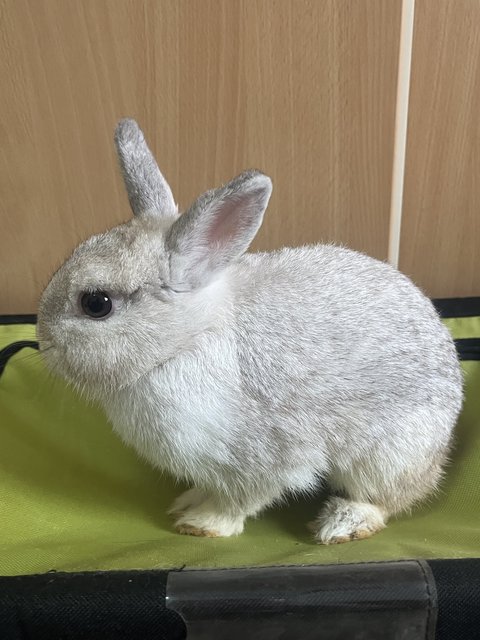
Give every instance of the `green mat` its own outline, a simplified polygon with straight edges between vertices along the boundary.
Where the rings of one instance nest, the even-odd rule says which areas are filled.
[[[466,403],[456,433],[457,442],[447,476],[439,495],[411,516],[391,521],[387,529],[370,539],[326,547],[314,544],[305,525],[319,510],[321,496],[302,501],[291,500],[289,506],[267,510],[258,520],[248,520],[243,536],[226,539],[204,539],[177,535],[172,528],[172,522],[165,512],[172,501],[184,488],[146,465],[114,435],[101,412],[86,405],[58,380],[48,376],[38,353],[31,349],[24,349],[10,359],[0,380],[0,502],[1,506],[0,575],[37,573],[52,570],[75,571],[144,568],[211,567],[362,562],[406,558],[456,558],[480,556],[480,361],[463,362],[466,379]],[[35,339],[34,325],[0,325],[0,348],[15,341]],[[454,336],[463,338],[480,336],[480,317],[445,320]]]

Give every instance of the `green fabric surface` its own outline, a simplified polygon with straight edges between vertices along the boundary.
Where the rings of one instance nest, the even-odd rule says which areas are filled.
[[[456,445],[445,481],[438,496],[412,514],[390,522],[388,528],[370,539],[326,547],[314,544],[305,525],[320,509],[321,495],[302,501],[292,499],[288,505],[268,510],[258,519],[248,521],[243,536],[225,539],[204,539],[177,535],[165,510],[184,487],[145,464],[113,434],[100,410],[88,406],[60,381],[47,375],[38,352],[26,348],[10,360],[0,380],[0,502],[1,508],[0,575],[37,573],[54,569],[66,571],[181,567],[228,567],[266,565],[340,563],[412,558],[456,558],[480,556],[480,362],[467,362],[463,364],[466,377],[466,404],[456,431]],[[36,338],[33,325],[0,325],[0,348],[14,341]],[[480,318],[445,321],[456,338],[480,336]]]

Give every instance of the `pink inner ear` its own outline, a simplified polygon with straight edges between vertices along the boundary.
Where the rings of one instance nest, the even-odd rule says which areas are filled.
[[[270,193],[270,183],[267,178],[258,179],[258,185],[250,180],[241,176],[234,182],[213,192],[208,192],[192,205],[190,209],[173,224],[167,239],[167,245],[172,251],[170,264],[172,281],[176,282],[178,286],[187,284],[193,288],[207,282],[214,274],[239,258],[248,248],[261,224],[264,212]]]
[[[235,240],[235,237],[242,234],[243,230],[249,226],[251,222],[252,212],[252,198],[249,193],[249,196],[236,197],[236,199],[230,198],[229,200],[221,202],[212,218],[211,222],[208,226],[206,237],[208,246],[221,246],[229,243],[229,241]]]

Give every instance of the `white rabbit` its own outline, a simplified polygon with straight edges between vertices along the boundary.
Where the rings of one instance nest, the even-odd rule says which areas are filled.
[[[135,121],[122,120],[116,130],[116,143],[134,219],[82,243],[53,277],[41,299],[38,320],[40,346],[50,368],[103,406],[116,432],[154,465],[188,482],[194,487],[179,497],[172,507],[178,532],[208,536],[228,536],[242,532],[245,519],[291,493],[315,491],[324,482],[332,491],[313,526],[317,542],[336,543],[370,536],[384,527],[389,516],[406,511],[430,494],[439,484],[462,400],[462,378],[454,344],[428,299],[404,276],[389,265],[348,249],[323,245],[254,254],[245,253],[260,226],[272,189],[270,178],[255,170],[244,173],[223,187],[205,193],[181,216]]]

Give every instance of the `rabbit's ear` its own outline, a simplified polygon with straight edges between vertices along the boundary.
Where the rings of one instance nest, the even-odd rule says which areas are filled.
[[[135,216],[151,215],[155,216],[172,216],[177,214],[177,210],[170,187],[161,173],[137,123],[131,119],[124,119],[119,122],[115,131],[115,143],[121,169],[131,208]]]
[[[271,178],[257,171],[247,171],[224,186],[206,193],[197,200],[171,227],[166,239],[166,246],[170,253],[171,287],[179,290],[190,289],[204,285],[213,275],[243,254],[248,248],[260,227],[272,190]]]

